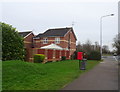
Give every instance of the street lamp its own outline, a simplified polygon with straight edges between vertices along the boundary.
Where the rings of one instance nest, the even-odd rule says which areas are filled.
[[[101,16],[100,21],[100,48],[101,60],[102,58],[102,19],[105,17],[114,16],[114,14],[110,14],[110,15]]]

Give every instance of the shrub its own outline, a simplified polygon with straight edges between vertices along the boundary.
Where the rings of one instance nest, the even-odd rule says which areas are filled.
[[[92,51],[88,54],[88,58],[86,59],[91,60],[101,60],[101,56],[100,52],[96,51]]]
[[[24,44],[23,40],[24,41],[23,37],[22,37],[19,35],[17,30],[15,29],[17,28],[11,27],[13,26],[8,24],[2,23],[0,21],[0,27],[1,25],[0,31],[2,34],[2,59],[3,61],[8,60],[23,60],[25,56]]]
[[[34,57],[34,62],[37,63],[43,62],[45,58],[45,55],[41,54],[35,54]]]
[[[62,60],[66,60],[66,56],[62,56],[61,59]]]

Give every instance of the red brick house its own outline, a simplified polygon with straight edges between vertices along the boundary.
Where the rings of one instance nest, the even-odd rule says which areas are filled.
[[[71,54],[72,55],[76,49],[76,40],[77,40],[72,27],[67,27],[65,28],[61,28],[49,29],[43,33],[41,34],[39,34],[35,36],[32,31],[26,32],[19,32],[20,35],[24,37],[24,41],[27,54],[26,55],[26,61],[33,61],[33,55],[36,54],[43,52],[43,54],[47,55],[46,58],[46,62],[48,59],[48,57],[50,62],[50,58],[53,57],[51,60],[60,60],[59,54],[60,55],[66,55],[69,59]],[[50,50],[49,49],[46,54],[46,51],[46,50],[37,51],[41,49],[41,47],[47,46],[51,44],[55,44],[60,47],[63,48],[64,51],[55,51],[55,52],[53,51],[53,53],[51,53],[52,51]],[[47,56],[50,54],[49,53],[53,54],[55,54],[51,56]],[[55,55],[56,53],[57,55],[56,57]]]
[[[41,47],[49,45],[53,43],[61,47],[65,50],[70,50],[70,55],[73,54],[73,53],[76,49],[76,40],[77,40],[72,27],[67,27],[65,28],[61,28],[49,29],[42,34],[39,34],[33,38],[34,40],[34,44],[36,48],[41,48]]]
[[[19,36],[20,34],[24,39],[24,44],[26,51],[26,61],[29,61],[29,57],[32,57],[32,53],[33,43],[33,37],[35,36],[32,31],[28,31],[24,32],[19,32]]]

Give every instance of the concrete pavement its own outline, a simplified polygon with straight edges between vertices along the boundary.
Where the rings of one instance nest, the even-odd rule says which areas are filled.
[[[73,82],[69,84],[64,88],[61,90],[118,90],[118,62],[113,59],[115,58],[109,57],[107,58],[106,59],[105,57],[104,62],[102,62],[96,66],[91,70],[90,71],[83,74],[77,79],[73,81]]]

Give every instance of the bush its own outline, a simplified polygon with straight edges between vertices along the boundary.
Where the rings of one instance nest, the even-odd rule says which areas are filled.
[[[91,60],[101,60],[101,56],[100,52],[96,51],[92,51],[88,54],[88,58],[86,59]]]
[[[25,56],[24,44],[23,40],[24,42],[24,38],[20,36],[16,30],[16,28],[12,27],[13,26],[8,24],[2,23],[0,21],[0,27],[1,25],[0,32],[2,32],[2,59],[3,61],[8,60],[23,60]]]
[[[34,62],[37,63],[43,62],[45,58],[45,55],[41,54],[35,54],[34,57]]]
[[[70,57],[71,60],[74,60],[75,58],[75,54],[72,54]]]
[[[62,60],[66,60],[66,56],[62,56],[61,59]]]

